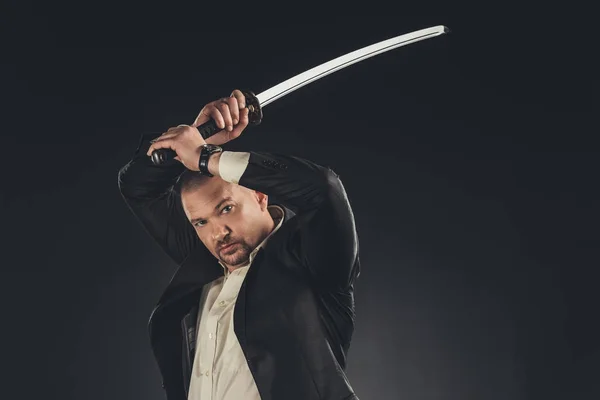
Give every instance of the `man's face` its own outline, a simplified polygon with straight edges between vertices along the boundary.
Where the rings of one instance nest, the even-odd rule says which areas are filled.
[[[194,227],[200,239],[211,253],[222,262],[228,266],[233,267],[239,266],[248,261],[250,253],[256,248],[269,233],[269,221],[272,221],[267,210],[267,196],[238,185],[228,183],[216,176],[204,182],[200,187],[182,192],[182,204],[188,219]]]

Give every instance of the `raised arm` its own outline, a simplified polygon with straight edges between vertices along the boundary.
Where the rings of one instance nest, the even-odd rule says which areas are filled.
[[[289,249],[315,282],[329,288],[346,289],[358,274],[359,267],[358,254],[358,240],[353,213],[343,185],[337,174],[330,169],[305,159],[293,156],[252,151],[248,152],[237,152],[226,151],[211,155],[208,164],[208,171],[216,177],[266,194],[274,197],[297,214],[298,221],[292,244]],[[235,99],[233,107],[222,100],[204,108],[196,122],[196,126],[207,121],[212,116],[220,127],[234,124],[239,117],[239,124],[231,131],[224,130],[204,142],[194,126],[181,126],[174,128],[150,146],[145,155],[150,156],[155,149],[170,148],[177,153],[176,159],[189,169],[197,171],[201,145],[205,143],[221,144],[239,136],[238,126],[247,126],[248,110],[242,107],[243,97]],[[239,112],[235,116],[229,110],[239,108]]]
[[[359,272],[358,239],[353,212],[344,187],[338,175],[332,170],[302,158],[278,154],[257,152],[224,152],[215,154],[209,160],[209,172],[223,179],[275,197],[287,207],[295,211],[299,220],[290,250],[305,268],[316,284],[328,289],[345,289],[353,283]]]
[[[177,264],[181,264],[194,247],[201,243],[194,230],[186,218],[177,195],[172,189],[178,178],[185,168],[180,162],[174,161],[166,165],[154,165],[146,153],[151,144],[151,140],[157,135],[143,135],[133,157],[118,173],[118,186],[122,196],[129,208],[150,235],[160,246]]]

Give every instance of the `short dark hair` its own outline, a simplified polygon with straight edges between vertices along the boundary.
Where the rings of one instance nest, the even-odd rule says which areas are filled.
[[[185,191],[193,190],[199,188],[206,180],[211,178],[201,174],[199,171],[194,171],[186,169],[179,177],[174,188],[176,193],[180,195]]]

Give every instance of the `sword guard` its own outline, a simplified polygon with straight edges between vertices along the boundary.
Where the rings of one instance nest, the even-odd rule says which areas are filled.
[[[257,125],[261,123],[263,116],[262,109],[258,100],[258,99],[253,92],[245,89],[242,93],[245,97],[246,101],[246,106],[249,110],[249,125]]]

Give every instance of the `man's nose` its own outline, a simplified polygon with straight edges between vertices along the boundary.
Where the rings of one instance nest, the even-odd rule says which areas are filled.
[[[230,230],[224,225],[215,225],[215,227],[213,231],[213,240],[217,242],[219,242],[223,240],[230,232]]]

